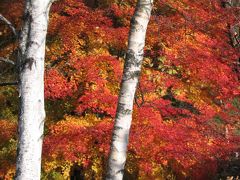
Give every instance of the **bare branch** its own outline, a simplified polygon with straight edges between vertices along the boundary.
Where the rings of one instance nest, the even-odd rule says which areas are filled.
[[[6,58],[0,57],[0,61],[14,65],[15,65],[15,62]]]
[[[0,20],[6,23],[8,26],[12,31],[15,37],[17,37],[17,32],[15,28],[9,20],[5,18],[1,13],[0,15]]]
[[[238,38],[238,33],[235,32],[233,35],[235,40],[237,44],[235,45],[239,45],[240,43],[239,39]]]
[[[18,84],[17,80],[16,82],[0,82],[0,86],[13,86],[18,85]]]

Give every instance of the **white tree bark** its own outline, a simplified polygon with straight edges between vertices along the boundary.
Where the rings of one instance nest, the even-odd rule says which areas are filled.
[[[42,140],[43,136],[44,120],[45,116],[44,103],[44,69],[45,47],[49,11],[51,4],[51,0],[25,0],[25,9],[23,26],[19,41],[19,59],[18,59],[20,78],[19,76],[20,109],[18,129],[19,137],[15,180],[36,180],[40,179],[41,169]]]
[[[121,85],[115,122],[112,139],[111,150],[109,159],[108,164],[108,168],[107,175],[106,179],[116,180],[120,180],[123,178],[124,168],[126,160],[127,154],[127,149],[129,134],[132,118],[133,104],[135,93],[138,83],[141,70],[141,66],[143,58],[143,49],[145,45],[145,39],[147,27],[151,14],[153,0],[138,0],[135,11],[131,21],[131,26],[129,35],[128,46],[128,50],[126,56],[123,75]]]

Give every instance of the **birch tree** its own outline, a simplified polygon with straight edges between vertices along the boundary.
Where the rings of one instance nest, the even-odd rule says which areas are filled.
[[[127,154],[127,148],[129,136],[130,129],[132,118],[133,104],[135,93],[138,83],[141,70],[141,66],[143,58],[143,51],[145,44],[145,39],[147,27],[148,23],[150,19],[153,0],[138,0],[135,11],[131,21],[131,25],[129,35],[128,45],[128,49],[126,55],[123,74],[120,91],[117,110],[114,127],[112,138],[111,148],[110,155],[108,163],[108,168],[107,175],[106,179],[120,180],[123,178],[124,168],[126,160]]]
[[[19,137],[16,168],[16,180],[35,180],[40,179],[41,167],[42,141],[45,115],[44,104],[44,69],[45,47],[46,35],[47,31],[49,10],[52,3],[52,0],[26,0],[25,5],[24,20],[23,25],[19,39],[19,55],[18,59],[19,73],[19,87],[20,105],[20,109],[18,129]]]

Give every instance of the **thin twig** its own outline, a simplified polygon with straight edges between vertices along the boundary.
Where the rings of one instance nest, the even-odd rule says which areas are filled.
[[[14,65],[15,65],[15,62],[6,58],[0,57],[0,61]]]
[[[239,44],[240,46],[240,42],[238,38],[238,34],[237,33],[233,35],[235,40],[238,46]]]
[[[0,86],[13,86],[18,85],[18,84],[17,80],[16,82],[0,82]]]
[[[1,13],[0,15],[0,20],[6,23],[8,26],[12,31],[15,37],[17,37],[17,32],[15,28],[9,20],[5,18]]]

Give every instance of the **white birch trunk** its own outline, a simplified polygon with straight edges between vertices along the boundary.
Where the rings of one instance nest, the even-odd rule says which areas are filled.
[[[44,105],[44,69],[45,47],[46,36],[47,30],[49,9],[51,5],[51,0],[26,0],[25,5],[24,22],[19,41],[19,71],[20,75],[19,79],[20,83],[19,85],[20,107],[19,121],[18,128],[19,137],[15,180],[39,180],[41,172],[41,165],[42,143],[44,123],[45,114]]]
[[[147,27],[151,14],[153,0],[138,0],[134,15],[132,17],[128,43],[128,49],[125,61],[124,70],[121,85],[115,122],[112,139],[111,150],[109,159],[108,164],[108,168],[107,175],[106,179],[116,180],[120,180],[123,178],[124,168],[126,160],[127,154],[127,149],[129,134],[132,118],[133,104],[135,93],[138,83],[139,77],[141,70],[141,66],[143,58],[143,51],[145,44],[145,39]]]

